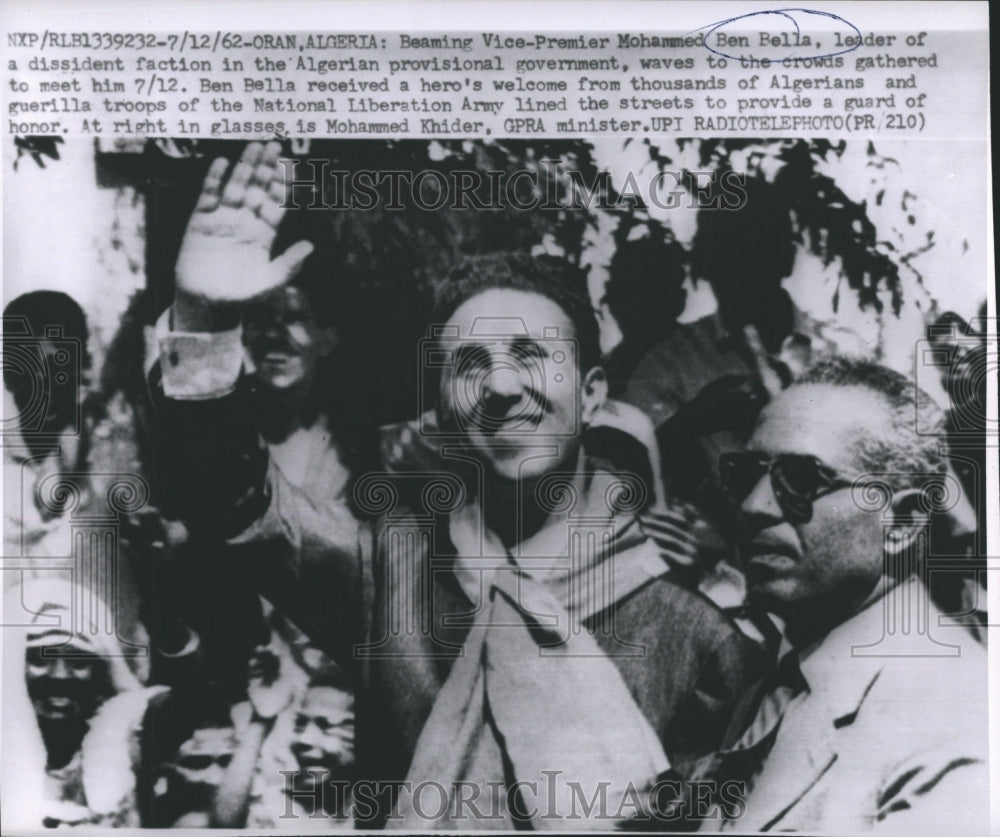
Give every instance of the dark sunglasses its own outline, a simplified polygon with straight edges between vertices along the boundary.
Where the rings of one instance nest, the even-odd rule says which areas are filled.
[[[769,474],[774,495],[787,521],[791,523],[805,523],[811,520],[815,499],[852,484],[854,480],[843,475],[814,456],[799,454],[780,454],[774,457],[762,453],[748,451],[725,453],[720,456],[720,471],[722,487],[735,501],[742,502],[747,498],[765,474]]]
[[[177,765],[182,768],[192,771],[200,772],[209,769],[212,765],[217,765],[223,768],[227,768],[232,759],[232,753],[226,753],[217,755],[201,754],[195,754],[184,756],[177,760]]]

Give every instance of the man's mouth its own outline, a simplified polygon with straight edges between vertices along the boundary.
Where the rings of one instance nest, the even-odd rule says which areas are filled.
[[[298,760],[301,768],[313,772],[326,768],[326,762],[321,758],[303,757]]]
[[[39,702],[41,711],[46,713],[50,713],[56,715],[63,715],[70,714],[76,710],[77,706],[76,702],[73,698],[62,695],[49,695],[41,698]]]
[[[514,433],[530,433],[536,430],[541,422],[541,415],[532,417],[519,415],[502,419],[495,419],[479,422],[482,432],[488,436],[499,436]]]
[[[297,763],[300,770],[304,776],[312,778],[323,778],[330,768],[330,764],[328,759],[321,757],[300,755],[296,757]]]
[[[797,564],[800,558],[798,550],[790,544],[770,541],[757,541],[745,546],[742,551],[742,556],[747,567],[756,567],[776,569],[783,569],[791,567]]]
[[[494,436],[515,433],[532,433],[539,427],[543,419],[545,411],[539,407],[532,406],[528,411],[523,409],[503,416],[490,415],[484,412],[478,412],[473,418],[473,425],[486,436]]]

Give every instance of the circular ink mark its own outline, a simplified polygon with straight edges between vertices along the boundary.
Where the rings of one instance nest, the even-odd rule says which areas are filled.
[[[790,8],[759,11],[733,17],[713,24],[709,24],[694,31],[706,30],[703,43],[706,49],[721,57],[734,60],[761,60],[755,56],[729,54],[713,47],[709,43],[710,37],[723,27],[734,22],[760,16],[779,16],[792,22],[795,28],[795,43],[788,45],[796,48],[807,45],[800,43],[803,37],[800,26],[794,14],[810,15],[826,18],[843,24],[851,29],[856,35],[856,43],[844,49],[815,56],[815,59],[832,57],[852,52],[861,46],[862,33],[858,27],[836,14],[803,8]],[[772,61],[771,56],[762,56]],[[784,56],[789,59],[794,56]]]

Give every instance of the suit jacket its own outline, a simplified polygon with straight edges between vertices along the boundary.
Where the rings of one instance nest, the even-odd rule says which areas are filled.
[[[943,619],[921,583],[912,578],[830,633],[818,645],[802,653],[800,667],[809,688],[787,705],[772,749],[750,788],[743,817],[725,824],[741,831],[788,831],[812,833],[852,833],[866,831],[897,834],[986,834],[989,814],[988,771],[987,661],[985,649],[962,627]]]

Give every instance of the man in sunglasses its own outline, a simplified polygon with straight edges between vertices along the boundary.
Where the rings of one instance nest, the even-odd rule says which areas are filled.
[[[163,720],[153,707],[157,698],[170,690],[162,686],[143,687],[139,657],[118,638],[96,627],[110,612],[110,606],[91,590],[83,589],[64,574],[51,573],[26,579],[5,591],[2,606],[6,628],[2,633],[5,692],[0,726],[2,730],[4,763],[0,779],[4,824],[10,832],[67,826],[135,827],[140,824],[137,791],[141,776],[142,728]]]
[[[942,412],[901,375],[874,364],[840,358],[814,366],[763,410],[746,452],[722,457],[722,483],[741,504],[742,553],[750,601],[777,615],[785,624],[785,641],[753,721],[727,750],[713,757],[710,768],[749,781],[745,816],[726,824],[742,831],[770,830],[844,833],[886,829],[896,833],[985,833],[990,804],[987,783],[987,694],[985,649],[938,610],[927,587],[929,527],[947,525],[946,512],[960,486],[948,471],[940,443],[944,430]],[[933,426],[941,434],[920,435]]]
[[[210,825],[209,811],[221,781],[232,760],[237,746],[236,733],[232,726],[208,722],[194,730],[190,738],[182,743],[174,757],[157,768],[157,777],[154,792],[156,796],[157,815],[168,827],[206,827]]]

